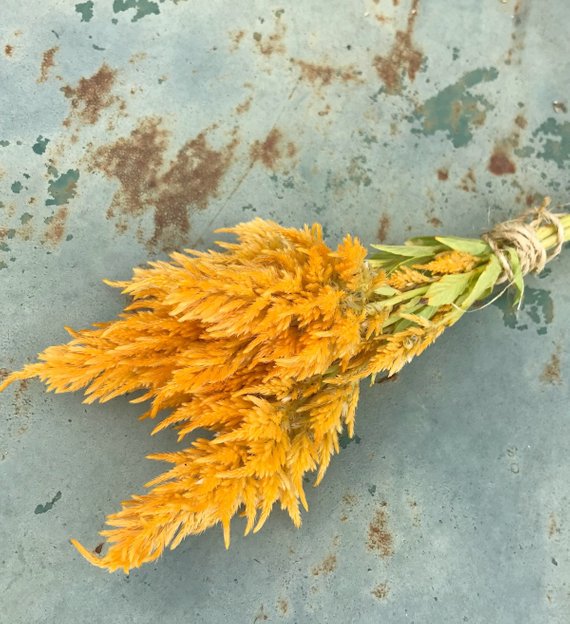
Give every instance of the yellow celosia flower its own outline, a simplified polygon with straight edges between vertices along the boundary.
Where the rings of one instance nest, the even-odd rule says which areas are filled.
[[[247,519],[245,533],[260,530],[276,503],[286,510],[297,527],[301,522],[300,506],[307,509],[302,477],[315,469],[320,483],[334,453],[339,451],[339,435],[345,426],[352,437],[360,379],[382,372],[392,375],[419,354],[500,278],[501,266],[487,244],[476,240],[473,254],[450,249],[444,239],[430,239],[418,246],[382,247],[379,255],[366,261],[366,249],[350,235],[333,251],[324,244],[320,225],[296,230],[258,219],[224,231],[237,235],[237,243],[219,243],[223,251],[173,253],[170,262],[153,262],[147,269],[135,268],[131,281],[111,283],[132,299],[119,319],[79,331],[68,330],[72,337],[68,344],[50,347],[39,355],[39,361],[11,374],[0,386],[0,391],[16,380],[38,377],[55,393],[85,389],[85,402],[104,401],[129,393],[141,393],[131,402],[150,402],[144,416],[155,418],[167,411],[153,432],[174,426],[180,440],[202,428],[211,432],[211,439],[197,438],[181,451],[150,456],[173,466],[146,486],[152,489],[123,503],[121,510],[107,518],[107,551],[101,558],[74,541],[75,546],[93,565],[126,572],[159,557],[166,547],[174,548],[187,536],[221,523],[225,542],[229,547],[231,518],[240,511]],[[545,229],[544,240],[553,242],[551,229]]]

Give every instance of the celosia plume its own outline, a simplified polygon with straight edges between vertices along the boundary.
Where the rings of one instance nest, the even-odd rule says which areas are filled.
[[[334,252],[324,242],[319,224],[297,230],[259,219],[224,230],[237,236],[238,243],[219,243],[223,251],[173,253],[170,262],[154,262],[146,269],[135,269],[131,281],[112,283],[133,299],[119,319],[79,331],[68,330],[73,339],[68,344],[46,348],[37,361],[8,376],[0,390],[17,380],[37,377],[56,393],[85,389],[86,402],[105,401],[131,392],[141,393],[133,402],[149,402],[148,417],[154,418],[168,410],[153,432],[172,426],[177,429],[179,440],[201,428],[210,431],[211,439],[200,437],[182,451],[150,456],[173,465],[171,469],[147,484],[151,491],[124,502],[120,511],[108,517],[109,529],[102,532],[110,546],[102,558],[73,542],[90,563],[112,570],[128,571],[160,556],[166,547],[175,548],[187,535],[199,533],[216,524],[222,524],[225,542],[229,547],[231,518],[239,512],[247,518],[245,533],[260,530],[276,503],[286,510],[297,527],[301,522],[300,506],[307,509],[302,477],[317,469],[316,484],[322,479],[333,454],[339,451],[339,435],[345,426],[352,437],[360,380],[382,373],[392,375],[422,351],[475,302],[488,295],[505,271],[488,243],[478,240],[443,238],[415,239],[400,247],[379,247],[377,255],[367,260],[365,247],[348,235]],[[556,245],[553,225],[538,230],[547,247]],[[511,267],[522,295],[522,275],[514,254]]]

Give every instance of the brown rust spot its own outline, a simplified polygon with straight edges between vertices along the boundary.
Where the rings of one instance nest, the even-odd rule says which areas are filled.
[[[447,181],[449,177],[449,172],[447,168],[441,168],[437,170],[437,176],[438,180],[443,181]]]
[[[476,192],[477,189],[476,184],[476,178],[474,170],[470,168],[460,181],[459,188],[466,192]]]
[[[329,104],[327,104],[324,109],[320,110],[317,114],[322,117],[325,116],[329,115],[330,111],[331,113],[331,108]]]
[[[70,119],[74,114],[80,122],[90,125],[95,124],[99,119],[103,111],[119,99],[111,94],[115,83],[117,72],[104,63],[94,75],[88,78],[81,78],[75,87],[66,86],[62,88],[65,97],[70,100],[71,110],[70,114],[63,125],[70,125]]]
[[[44,233],[43,242],[55,246],[59,245],[61,242],[65,233],[65,227],[68,214],[68,208],[65,206],[61,206],[54,215]],[[70,184],[75,184],[75,181],[71,181]]]
[[[433,227],[437,228],[442,227],[443,223],[442,222],[439,218],[435,217],[431,217],[428,219],[428,223],[432,225]]]
[[[239,46],[245,35],[245,31],[243,30],[238,30],[240,31],[235,31],[230,33],[230,38],[232,42],[232,44],[230,50],[232,51],[236,51],[239,47]]]
[[[522,115],[520,114],[515,117],[515,123],[520,129],[524,129],[528,126],[528,122],[526,118]]]
[[[258,32],[254,32],[252,36],[256,47],[263,56],[270,57],[274,54],[283,54],[287,51],[283,41],[287,28],[281,17],[281,14],[277,14],[275,20],[275,25],[274,32],[270,34],[264,35]]]
[[[488,169],[493,175],[499,176],[513,174],[516,172],[516,167],[503,147],[497,146],[491,156],[488,165]]]
[[[379,600],[385,600],[390,593],[390,589],[387,582],[385,582],[376,586],[372,591],[372,595]]]
[[[314,86],[321,87],[325,87],[330,85],[334,82],[341,82],[345,83],[354,82],[362,82],[360,72],[352,65],[341,67],[334,67],[330,65],[312,63],[297,59],[292,59],[292,63],[298,67],[300,71],[300,78]]]
[[[369,526],[367,545],[370,550],[374,550],[379,552],[380,556],[384,558],[393,555],[393,538],[388,529],[388,521],[386,507],[386,503],[383,503],[381,507],[376,510],[374,517]]]
[[[540,376],[540,382],[553,385],[559,385],[562,381],[561,370],[560,351],[558,347],[555,352],[551,356],[550,360],[545,366]]]
[[[37,78],[37,83],[42,83],[47,81],[50,69],[55,65],[54,58],[59,49],[59,46],[55,46],[43,52],[42,59],[40,70],[40,75],[38,79]]]
[[[100,543],[95,547],[93,552],[99,555],[101,553],[104,546],[104,542]]]
[[[91,160],[92,168],[100,171],[110,178],[115,178],[121,183],[108,212],[108,217],[117,219],[118,232],[125,231],[127,227],[126,217],[130,215],[139,216],[151,207],[154,211],[154,233],[149,242],[150,248],[171,249],[184,244],[189,228],[189,210],[206,208],[210,199],[216,197],[222,180],[232,161],[237,142],[236,137],[221,150],[215,150],[209,144],[205,132],[200,133],[181,147],[173,160],[166,164],[164,155],[169,145],[169,133],[160,126],[161,119],[147,118],[142,120],[129,136],[97,149]]]
[[[548,536],[550,539],[554,538],[558,534],[560,534],[560,530],[556,513],[552,512],[549,517],[548,528]]]
[[[402,92],[402,76],[406,73],[410,81],[414,81],[423,59],[423,53],[415,47],[413,40],[413,33],[418,13],[419,0],[412,0],[412,5],[408,17],[406,31],[397,30],[394,43],[387,56],[378,55],[374,57],[373,64],[379,77],[384,83],[388,93],[394,94]]]
[[[282,615],[286,615],[288,613],[289,605],[287,600],[283,598],[282,598],[278,600],[278,608]]]
[[[266,168],[273,170],[277,169],[281,160],[286,156],[290,158],[294,157],[297,151],[296,146],[291,142],[285,143],[282,132],[274,127],[263,141],[256,140],[250,148],[250,156],[252,164],[259,162],[263,164]]]
[[[391,223],[389,215],[387,213],[383,213],[380,219],[377,235],[378,240],[382,243],[386,240]]]
[[[236,114],[241,115],[250,110],[253,99],[253,97],[249,96],[246,100],[238,105],[235,109]]]
[[[4,48],[4,53],[7,57],[11,57],[13,53],[14,49],[12,45],[8,44],[6,44]]]
[[[337,564],[337,558],[335,554],[330,554],[319,564],[314,566],[312,569],[312,574],[315,576],[319,576],[322,574],[326,575],[330,574],[336,570]]]

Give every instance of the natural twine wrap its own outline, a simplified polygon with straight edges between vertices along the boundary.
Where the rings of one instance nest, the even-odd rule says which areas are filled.
[[[545,198],[541,206],[526,211],[518,218],[497,224],[494,228],[481,237],[487,243],[500,262],[503,272],[497,283],[512,282],[515,278],[507,254],[507,248],[514,249],[519,258],[523,276],[531,272],[540,273],[544,268],[546,264],[560,254],[564,243],[565,235],[563,226],[558,215],[549,211],[550,198]],[[545,225],[552,225],[556,227],[557,246],[548,254],[537,234],[538,228]]]

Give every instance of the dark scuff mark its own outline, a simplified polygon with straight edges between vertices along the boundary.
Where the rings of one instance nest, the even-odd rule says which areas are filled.
[[[36,515],[45,513],[49,511],[54,507],[55,503],[61,499],[62,495],[61,491],[58,491],[54,497],[51,501],[45,503],[44,505],[38,504],[35,509],[34,512]]]
[[[61,88],[66,98],[70,100],[71,110],[63,125],[69,126],[74,115],[82,124],[93,125],[98,121],[103,111],[119,99],[111,94],[111,92],[115,84],[117,72],[104,63],[94,75],[88,78],[81,78],[75,87],[67,86]]]
[[[408,17],[406,31],[397,30],[394,43],[388,55],[384,56],[379,55],[375,56],[373,63],[379,77],[384,83],[389,94],[396,94],[401,92],[403,87],[402,78],[405,74],[413,82],[421,66],[423,58],[422,52],[413,45],[413,33],[418,13],[419,0],[412,0],[412,5]]]
[[[37,83],[42,83],[46,82],[49,76],[49,70],[53,67],[55,63],[54,58],[59,49],[59,46],[55,46],[43,52],[42,59],[40,70],[40,75],[38,79],[37,78]]]

